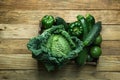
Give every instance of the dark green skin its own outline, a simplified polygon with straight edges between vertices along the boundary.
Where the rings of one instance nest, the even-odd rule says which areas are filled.
[[[88,28],[89,26],[89,32],[93,27],[93,26],[95,23],[95,19],[91,14],[87,14],[86,17],[86,19],[89,25]],[[100,45],[102,41],[102,36],[100,35],[99,34],[93,43],[95,45]]]
[[[102,42],[102,36],[99,34],[93,43],[95,45],[101,46],[100,45]]]
[[[88,22],[88,27],[89,31],[90,31],[95,23],[95,19],[91,14],[87,14],[86,16],[87,24]]]
[[[90,56],[92,55],[88,55],[87,57],[87,61],[90,62],[91,62],[95,59]]]
[[[102,28],[100,20],[99,22],[95,23],[95,24],[88,34],[83,42],[84,44],[84,46],[88,46],[92,44],[93,42],[97,37],[100,33],[100,32]]]
[[[78,21],[74,22],[69,24],[69,28],[68,33],[69,31],[70,35],[79,37],[82,33],[83,31],[81,23]]]
[[[67,30],[68,29],[68,25],[64,19],[60,17],[56,17],[55,20],[55,25],[64,25],[65,29]]]
[[[88,54],[88,49],[87,48],[83,48],[83,50],[79,53],[77,58],[76,59],[76,63],[81,66],[83,66],[87,60]]]
[[[52,24],[53,25],[55,21],[53,16],[49,15],[46,15],[42,18],[41,23],[42,21],[42,26],[46,29],[50,28],[51,26],[52,28]]]
[[[85,16],[79,15],[78,14],[77,19],[79,22],[80,20],[83,30],[83,39],[84,41],[88,33],[88,24],[85,18],[83,17]]]
[[[93,58],[99,58],[99,57],[102,53],[102,51],[100,47],[98,46],[93,46],[92,48],[91,46],[90,53]]]

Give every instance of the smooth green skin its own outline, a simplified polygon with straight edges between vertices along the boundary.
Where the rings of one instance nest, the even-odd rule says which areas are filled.
[[[86,18],[88,25],[88,31],[90,31],[95,23],[95,19],[94,16],[90,15],[92,14],[88,14],[87,13]]]
[[[93,58],[99,58],[99,57],[102,53],[102,52],[101,48],[97,46],[93,46],[90,50],[90,53]]]
[[[83,31],[81,23],[78,21],[74,22],[69,25],[69,31],[70,35],[75,36],[80,36],[81,35]]]
[[[63,36],[59,35],[53,35],[48,39],[47,46],[51,51],[53,54],[52,55],[56,57],[63,57],[67,56],[67,55],[71,50],[70,44],[69,43]]]
[[[102,41],[102,36],[101,35],[97,36],[97,37],[94,42],[93,44],[96,45],[100,45]]]
[[[89,62],[93,61],[93,59],[89,54],[87,57],[87,61]]]
[[[85,47],[78,55],[78,57],[76,59],[76,63],[81,66],[83,66],[85,63],[87,59],[88,53],[88,51]]]
[[[77,19],[79,22],[80,20],[83,30],[83,41],[85,39],[88,33],[88,24],[85,18],[83,17],[85,16],[79,15],[78,14]]]
[[[95,24],[88,34],[87,35],[84,41],[83,40],[84,46],[88,46],[91,45],[96,38],[100,33],[100,32],[102,28],[100,20],[99,22],[95,23]]]
[[[52,25],[53,25],[55,21],[53,16],[49,15],[46,15],[42,18],[41,23],[42,21],[42,26],[46,27],[44,28],[47,29],[49,28],[52,27]]]

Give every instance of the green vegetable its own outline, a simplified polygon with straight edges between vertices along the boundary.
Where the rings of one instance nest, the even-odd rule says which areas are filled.
[[[97,61],[102,53],[102,51],[100,47],[101,41],[102,43],[102,38],[100,34],[100,32],[102,28],[101,23],[100,21],[96,23],[95,24],[95,19],[91,14],[87,14],[85,19],[84,16],[80,15],[77,16],[77,21],[71,23],[67,23],[63,18],[59,17],[55,17],[55,20],[54,17],[51,15],[46,15],[41,19],[40,24],[40,34],[37,36],[29,40],[28,44],[27,42],[27,47],[32,53],[32,57],[38,61],[38,62],[42,62],[48,71],[52,71],[56,69],[60,69],[62,66],[66,64],[72,60],[76,60],[75,61],[78,65],[83,66],[87,61],[90,62],[97,62]]]
[[[92,57],[91,56],[91,55],[88,55],[87,57],[87,61],[90,62],[91,62],[95,59]]]
[[[93,42],[100,33],[102,27],[101,26],[101,22],[97,22],[97,24],[96,22],[92,29],[88,34],[83,42],[85,46],[89,46],[92,42],[93,44]]]
[[[87,14],[86,17],[86,19],[88,24],[89,32],[93,27],[93,26],[95,23],[95,19],[91,14]]]
[[[70,35],[75,36],[80,36],[81,35],[83,31],[81,23],[78,21],[74,22],[69,24],[69,30],[68,30],[70,34]]]
[[[72,59],[78,56],[78,52],[79,54],[82,50],[83,46],[82,40],[81,42],[77,37],[70,37],[70,35],[64,30],[64,26],[63,25],[60,25],[56,26],[52,26],[51,28],[47,29],[40,35],[38,35],[38,36],[31,39],[30,40],[27,45],[28,49],[31,51],[32,51],[33,58],[34,58],[39,61],[43,63],[49,72],[50,71],[51,71],[57,68],[61,68],[63,65],[67,63]]]
[[[53,26],[51,25],[53,25],[55,21],[53,16],[49,15],[45,15],[42,19],[41,21],[42,23],[42,27],[43,25],[45,29],[47,29],[51,27]]]
[[[101,48],[97,46],[93,46],[90,50],[90,53],[93,58],[99,58],[99,56],[100,56],[102,52]]]
[[[79,15],[78,14],[77,19],[79,22],[80,20],[83,30],[83,39],[84,41],[88,33],[88,24],[85,18],[83,17],[85,16]]]
[[[55,20],[55,24],[58,25],[64,25],[65,29],[67,30],[68,29],[68,25],[64,19],[60,17],[56,17]]]
[[[83,66],[86,62],[88,54],[87,55],[88,51],[85,47],[78,55],[78,57],[76,59],[76,63],[81,66]]]
[[[95,45],[100,45],[102,41],[102,36],[100,35],[99,34],[93,43]]]

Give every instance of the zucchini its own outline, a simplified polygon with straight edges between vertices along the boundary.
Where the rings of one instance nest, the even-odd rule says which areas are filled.
[[[86,48],[82,48],[84,49],[79,53],[77,58],[76,59],[76,63],[81,66],[83,66],[87,60],[88,54],[88,50]]]
[[[88,22],[88,27],[89,31],[90,31],[95,23],[95,19],[91,14],[87,14],[86,16],[87,24]]]
[[[85,18],[83,17],[85,16],[79,15],[78,14],[77,19],[79,22],[80,20],[83,30],[83,37],[82,39],[83,41],[86,37],[88,33],[88,24]]]
[[[96,38],[100,33],[100,32],[102,28],[100,20],[99,22],[95,23],[95,24],[88,34],[83,42],[84,46],[89,46]]]

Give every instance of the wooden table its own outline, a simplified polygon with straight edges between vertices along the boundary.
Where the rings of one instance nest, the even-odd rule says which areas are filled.
[[[0,0],[0,80],[120,80],[120,0],[17,0]],[[96,21],[102,21],[102,27],[103,25],[102,34],[101,32],[103,39],[102,45],[102,49],[103,53],[98,62],[97,66],[93,65],[86,65],[80,68],[73,64],[69,64],[67,65],[62,69],[58,71],[54,72],[47,72],[44,68],[44,67],[40,65],[38,66],[36,61],[31,57],[31,52],[27,51],[26,45],[28,41],[31,37],[35,36],[38,34],[39,26],[38,28],[39,21],[44,15],[49,14],[62,17],[69,22],[75,21],[78,14],[84,15],[88,13],[89,13],[95,16]]]

